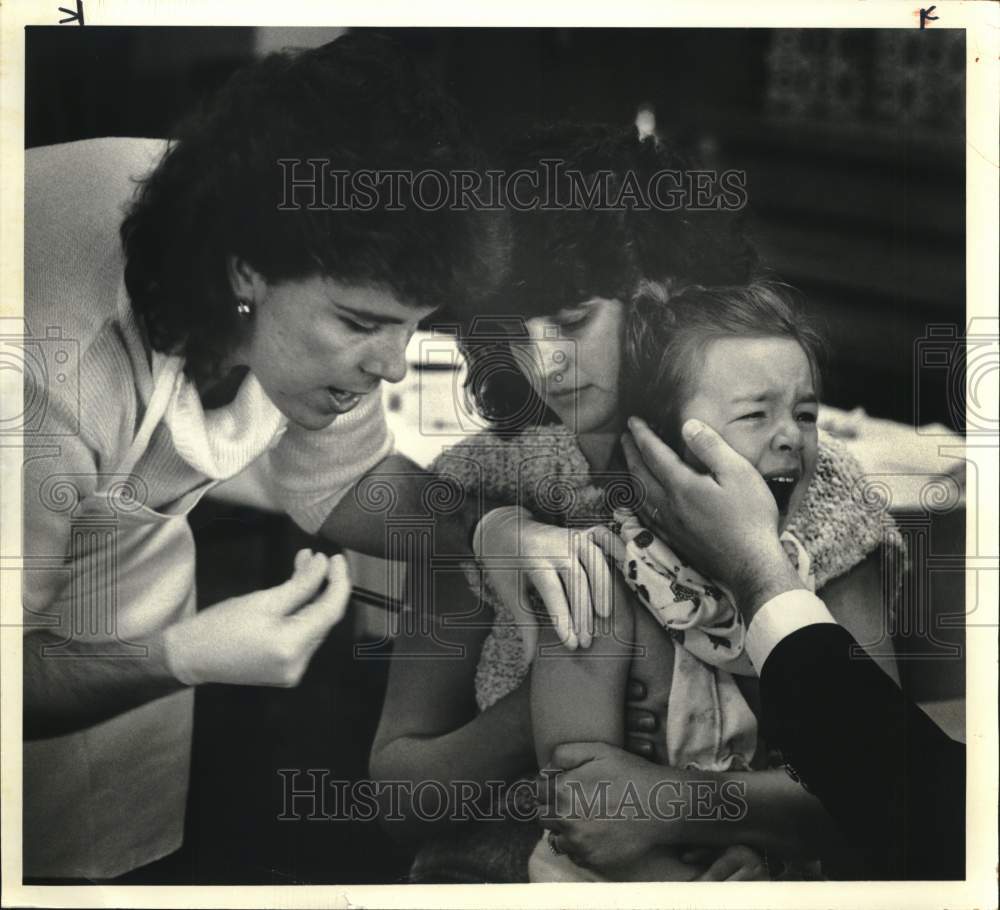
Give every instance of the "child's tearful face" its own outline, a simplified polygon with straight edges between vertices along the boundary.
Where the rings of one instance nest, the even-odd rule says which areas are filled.
[[[716,429],[732,447],[750,461],[764,477],[778,505],[781,530],[800,505],[815,469],[818,443],[816,425],[818,405],[810,362],[801,346],[795,340],[779,337],[725,337],[710,341],[704,351],[700,369],[691,379],[689,399],[681,411],[681,421],[696,417]],[[692,459],[691,452],[685,452],[686,461]]]

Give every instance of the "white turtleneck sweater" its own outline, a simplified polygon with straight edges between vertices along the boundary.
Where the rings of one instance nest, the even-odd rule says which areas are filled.
[[[251,374],[228,406],[206,412],[179,359],[149,351],[125,293],[119,226],[138,179],[155,165],[167,146],[162,140],[96,139],[26,152],[25,241],[25,376],[23,601],[26,633],[43,626],[61,637],[78,634],[81,610],[114,617],[115,629],[85,630],[119,648],[190,614],[194,609],[194,548],[184,515],[210,483],[232,477],[257,460],[271,484],[271,498],[308,532],[315,532],[354,482],[391,452],[393,440],[385,421],[379,388],[323,431],[310,432],[286,422]],[[149,703],[77,733],[24,744],[24,874],[110,878],[174,851],[181,843],[191,741],[192,693],[186,690]],[[131,490],[110,506],[99,494],[120,480]],[[154,416],[166,402],[147,442],[137,433],[148,410]]]

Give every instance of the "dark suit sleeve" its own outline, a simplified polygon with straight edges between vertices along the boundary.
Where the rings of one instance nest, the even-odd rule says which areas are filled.
[[[778,643],[764,664],[761,676],[764,733],[780,750],[790,774],[818,798],[841,827],[850,843],[864,853],[871,876],[898,879],[965,879],[965,747],[948,737],[862,652],[853,637],[839,624],[818,624],[799,629]]]

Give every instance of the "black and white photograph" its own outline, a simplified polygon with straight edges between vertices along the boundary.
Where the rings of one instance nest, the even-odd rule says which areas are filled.
[[[842,883],[877,883],[883,906],[966,906],[996,900],[997,376],[997,6],[884,4],[873,26],[751,20],[679,26],[660,16],[583,27],[565,7],[544,25],[367,23],[329,9],[312,24],[196,24],[112,15],[92,0],[35,5],[22,25],[5,8],[4,48],[24,42],[4,103],[2,367],[4,906],[179,904],[163,886],[190,886],[184,905],[435,906],[835,906]]]

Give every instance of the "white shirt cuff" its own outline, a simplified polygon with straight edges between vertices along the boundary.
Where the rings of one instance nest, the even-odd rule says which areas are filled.
[[[765,603],[753,617],[746,632],[745,649],[759,676],[767,658],[780,641],[796,630],[814,624],[837,624],[835,620],[821,599],[809,591],[801,589],[795,589],[780,594]]]

